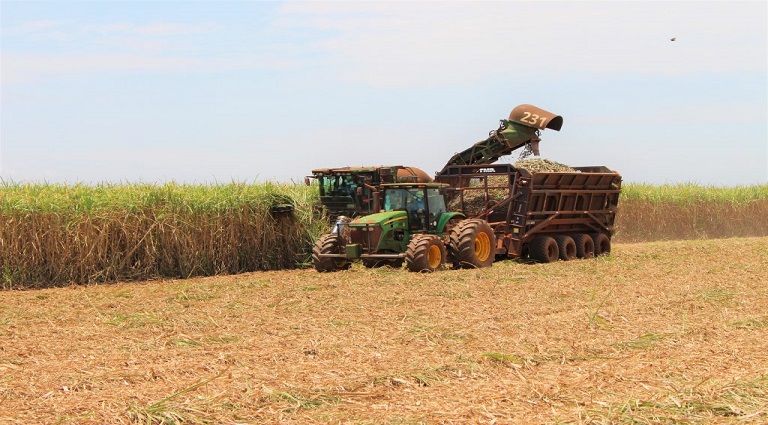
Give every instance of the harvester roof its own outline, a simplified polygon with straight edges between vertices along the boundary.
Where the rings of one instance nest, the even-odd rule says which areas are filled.
[[[438,189],[442,188],[449,187],[449,185],[445,183],[438,183],[432,182],[426,183],[406,182],[401,183],[391,183],[381,184],[381,187],[385,189],[392,189],[407,188],[405,189],[419,188]]]
[[[348,166],[344,167],[321,168],[312,170],[312,174],[336,174],[368,172],[372,172],[378,169],[383,168],[391,168],[394,166]],[[393,167],[399,167],[398,165]]]

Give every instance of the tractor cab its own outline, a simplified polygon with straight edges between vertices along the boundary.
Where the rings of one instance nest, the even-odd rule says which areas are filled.
[[[425,233],[437,233],[439,216],[447,210],[442,192],[443,186],[435,184],[425,185],[389,185],[382,185],[384,192],[384,211],[406,211],[408,219],[408,228],[410,232]]]

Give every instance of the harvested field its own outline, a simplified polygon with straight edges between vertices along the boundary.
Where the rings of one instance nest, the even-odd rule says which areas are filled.
[[[0,423],[120,424],[395,423],[765,423],[768,419],[768,248],[768,238],[753,238],[614,245],[613,256],[591,260],[529,265],[506,260],[486,269],[421,274],[356,266],[348,272],[322,274],[309,270],[256,272],[232,276],[2,292],[0,303]]]

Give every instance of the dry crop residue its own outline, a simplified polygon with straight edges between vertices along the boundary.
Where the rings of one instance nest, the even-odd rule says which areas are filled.
[[[527,158],[516,162],[512,165],[515,167],[525,169],[532,173],[539,172],[576,172],[576,170],[567,165],[559,163],[554,161],[541,158]]]
[[[236,276],[5,292],[0,303],[0,416],[8,423],[160,423],[164,417],[188,423],[618,423],[627,422],[756,423],[768,420],[768,268],[768,238],[737,239],[615,245],[611,258],[533,265],[504,260],[487,269],[446,271],[430,275],[356,266],[348,272],[322,274],[309,270],[249,273]]]

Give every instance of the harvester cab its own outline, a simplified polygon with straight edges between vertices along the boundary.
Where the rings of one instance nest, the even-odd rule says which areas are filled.
[[[315,215],[326,215],[332,224],[339,216],[355,217],[380,211],[380,185],[389,183],[406,182],[420,183],[431,182],[432,178],[422,170],[412,167],[396,165],[398,166],[370,166],[326,168],[312,170],[312,175],[305,178],[305,184],[311,185],[313,180],[317,181],[320,203],[314,206]]]

